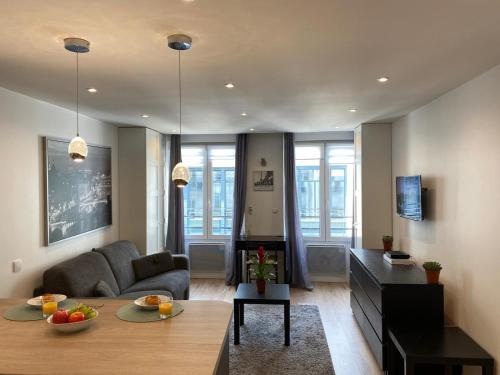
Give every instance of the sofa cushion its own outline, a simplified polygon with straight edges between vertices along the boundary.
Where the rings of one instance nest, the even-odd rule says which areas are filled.
[[[172,294],[170,292],[163,290],[147,290],[145,291],[139,291],[127,293],[125,293],[117,297],[119,299],[129,299],[133,300],[149,295],[163,295],[167,296],[172,297]]]
[[[176,270],[154,276],[137,282],[123,292],[126,293],[149,290],[163,290],[171,292],[174,299],[184,299],[185,293],[189,285],[189,272],[185,270]]]
[[[71,297],[93,297],[96,284],[101,280],[105,281],[115,294],[120,294],[120,290],[109,265],[104,256],[98,253],[92,252],[88,252],[58,264],[45,271],[43,277],[43,284],[44,292],[49,293],[61,293]]]
[[[132,261],[133,269],[134,267],[135,276],[137,281],[145,279],[163,273],[170,271],[175,269],[175,265],[170,251],[166,251],[159,253],[141,257]]]
[[[96,284],[94,291],[94,296],[97,297],[105,297],[112,298],[117,297],[117,295],[112,289],[105,281],[101,280]]]
[[[179,269],[190,270],[190,263],[189,258],[187,255],[183,254],[176,254],[172,255],[174,263],[176,269]]]
[[[132,260],[139,258],[139,254],[134,244],[130,241],[123,240],[121,241],[117,241],[101,248],[94,249],[94,251],[104,255],[112,270],[121,292],[130,287],[135,281],[135,274],[132,265]]]

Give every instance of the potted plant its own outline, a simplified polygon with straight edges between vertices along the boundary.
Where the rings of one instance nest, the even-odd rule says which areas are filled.
[[[382,237],[384,251],[390,251],[392,250],[393,242],[393,237],[389,235],[384,235],[383,238]]]
[[[439,282],[440,271],[442,270],[442,267],[440,263],[435,261],[424,262],[423,267],[426,273],[427,281],[430,284],[438,284]]]
[[[263,246],[260,246],[257,253],[257,257],[252,257],[250,261],[252,275],[255,277],[257,286],[257,291],[262,294],[265,293],[266,283],[270,281],[274,276],[268,269],[272,266],[269,262],[269,258],[264,249]]]

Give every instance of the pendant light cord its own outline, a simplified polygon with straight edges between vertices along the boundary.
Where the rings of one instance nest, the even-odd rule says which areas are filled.
[[[182,95],[181,76],[181,52],[179,49],[178,54],[178,68],[179,98],[179,135],[181,139],[182,129]]]
[[[79,53],[77,51],[76,54],[76,114],[77,132],[77,136],[79,136],[79,55],[78,57]]]

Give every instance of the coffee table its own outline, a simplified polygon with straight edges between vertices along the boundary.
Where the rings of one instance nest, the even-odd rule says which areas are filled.
[[[239,345],[240,341],[240,326],[244,324],[244,304],[259,304],[284,305],[285,346],[290,346],[290,293],[288,284],[267,284],[265,293],[259,295],[255,284],[240,283],[234,298],[234,345]]]

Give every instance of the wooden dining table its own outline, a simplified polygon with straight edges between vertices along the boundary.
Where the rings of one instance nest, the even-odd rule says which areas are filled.
[[[232,315],[232,304],[220,301],[176,301],[183,305],[184,311],[179,315],[170,319],[146,323],[135,323],[120,320],[115,314],[118,308],[133,301],[114,299],[76,299],[80,302],[98,306],[99,315],[92,326],[86,330],[70,334],[56,332],[45,320],[33,321],[10,321],[0,317],[0,374],[116,374],[229,375],[229,348],[228,331]],[[10,307],[27,301],[23,299],[0,299],[0,314]]]

